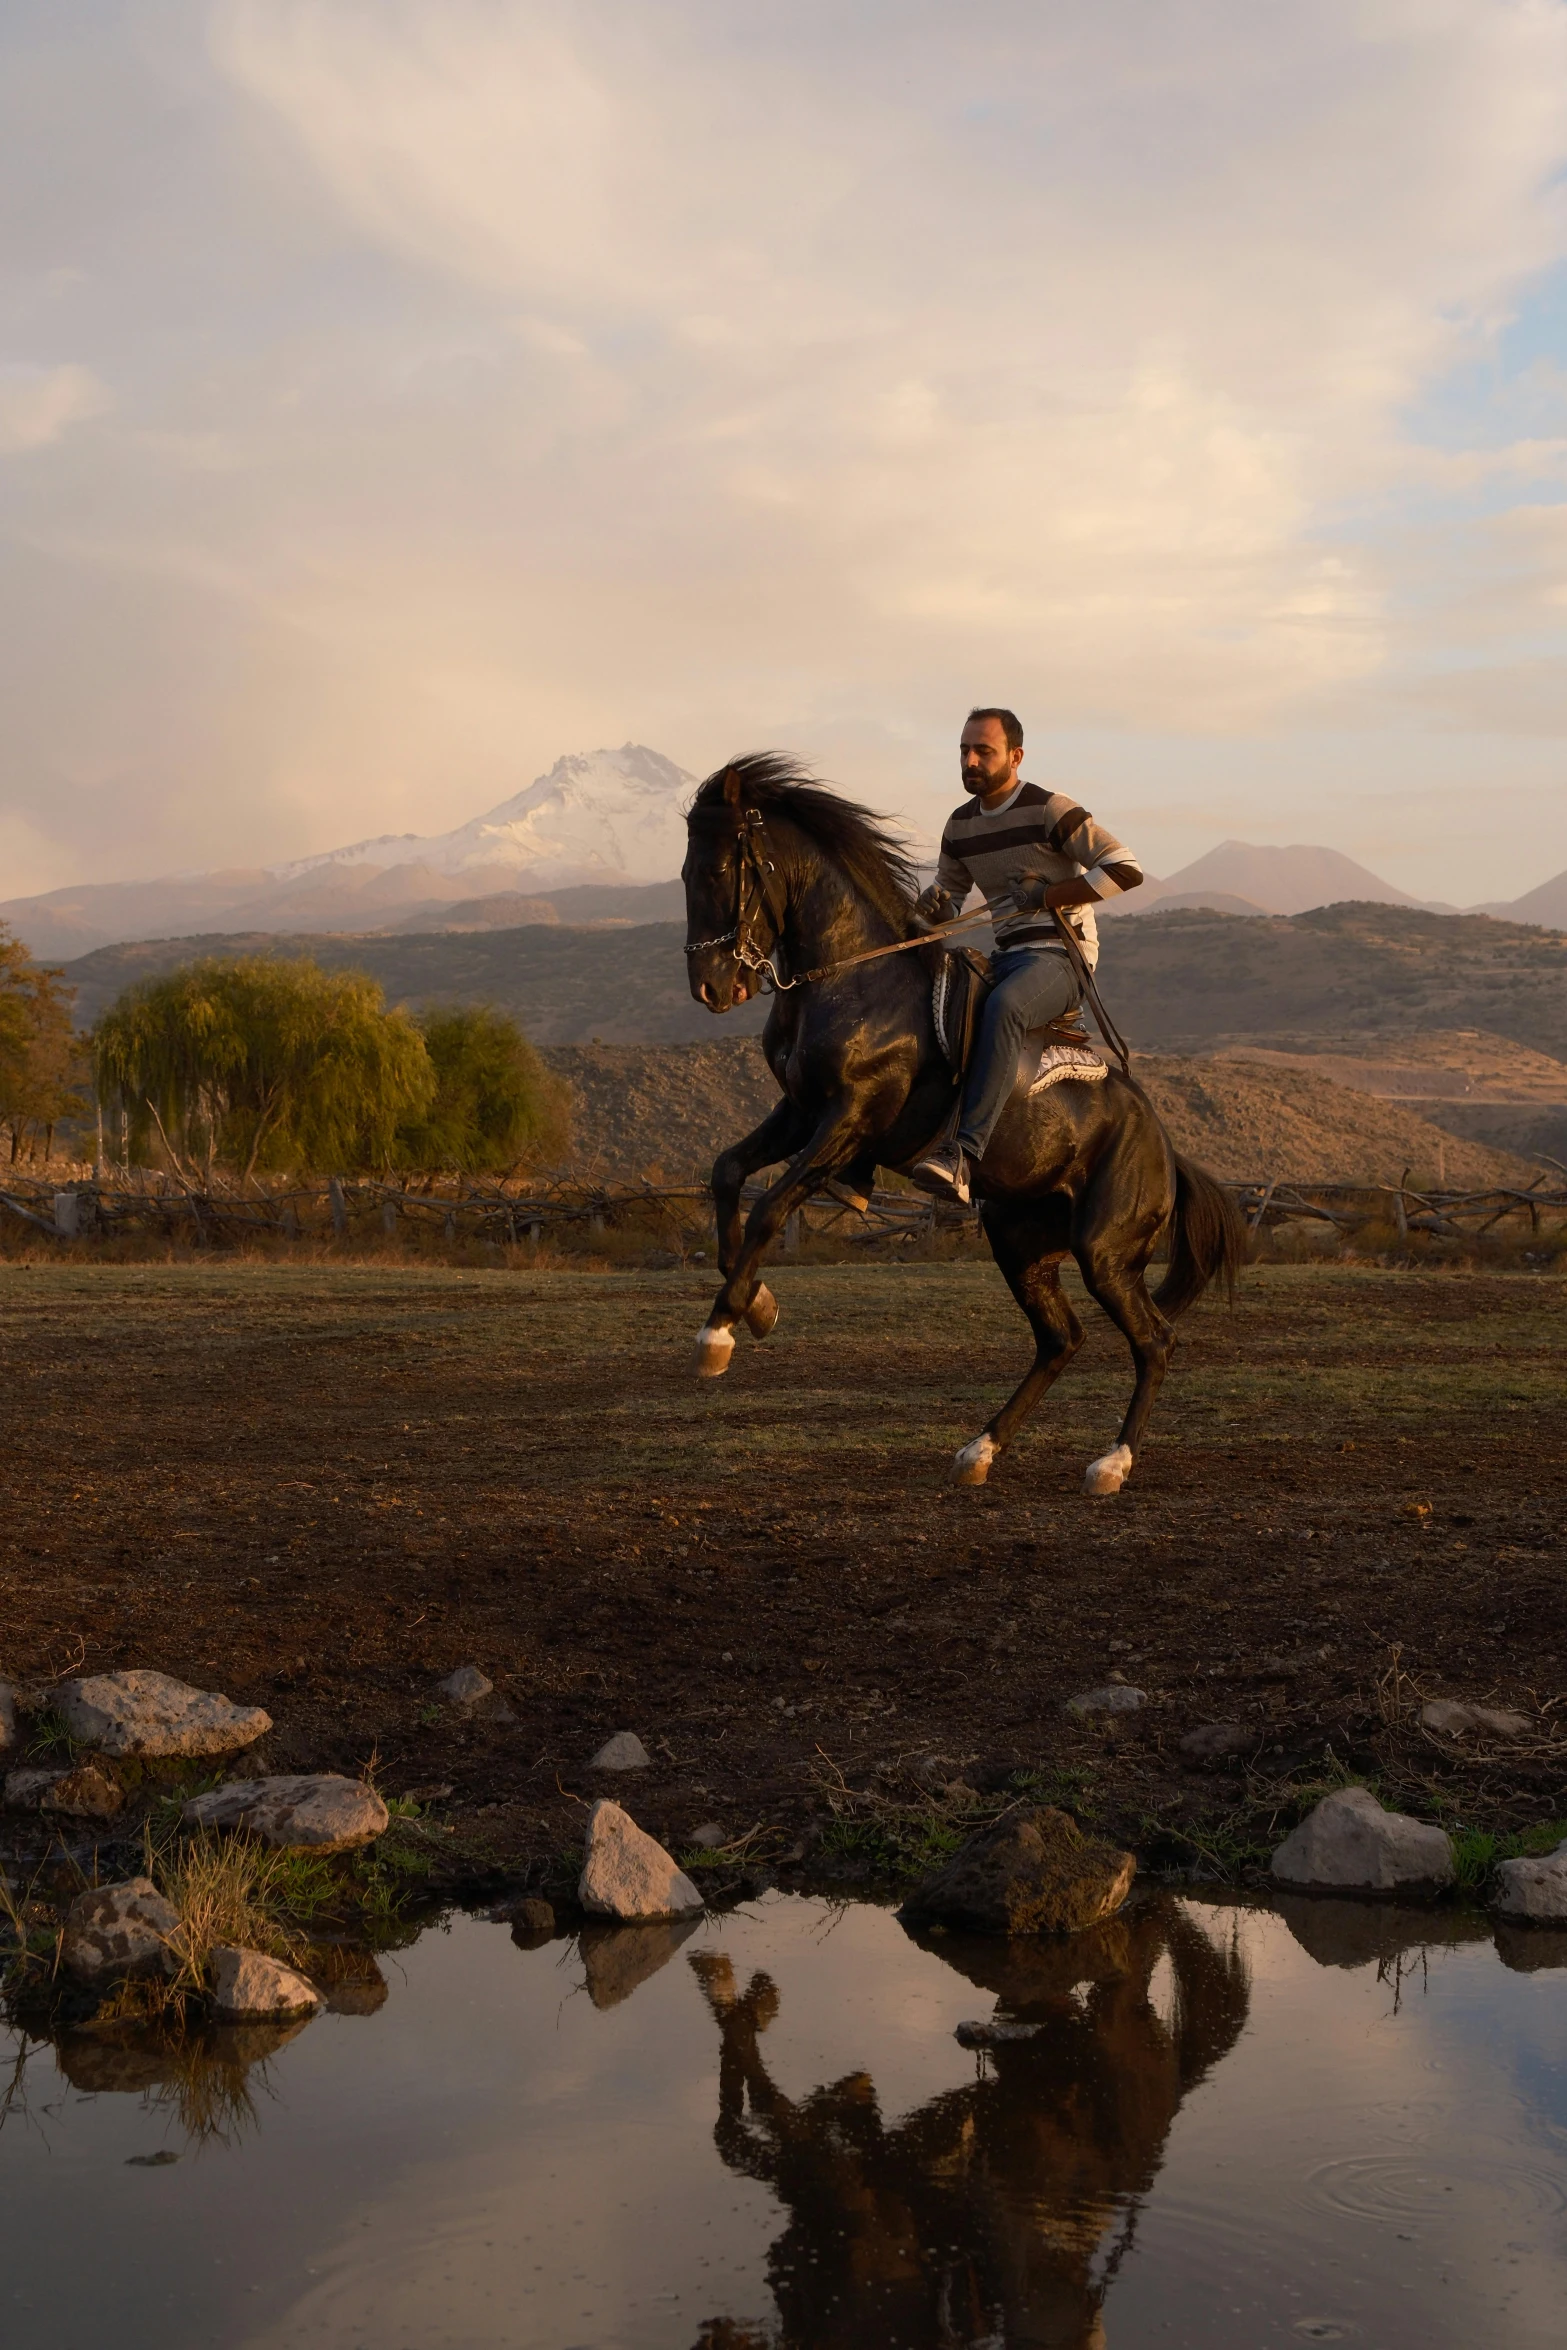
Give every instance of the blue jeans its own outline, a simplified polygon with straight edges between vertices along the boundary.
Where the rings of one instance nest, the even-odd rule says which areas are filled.
[[[1082,999],[1079,981],[1064,952],[1025,947],[998,954],[991,963],[996,982],[985,1002],[979,1043],[967,1077],[958,1138],[967,1158],[981,1160],[992,1133],[1017,1084],[1024,1038],[1076,1007]]]

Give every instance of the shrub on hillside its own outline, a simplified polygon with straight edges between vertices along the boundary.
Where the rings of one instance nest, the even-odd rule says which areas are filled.
[[[404,1125],[397,1140],[400,1164],[475,1173],[503,1171],[522,1161],[553,1161],[563,1157],[570,1133],[570,1092],[565,1082],[547,1070],[512,1018],[486,1007],[454,1007],[430,1011],[421,1022],[424,1040],[435,1075],[435,1096],[425,1115]]]

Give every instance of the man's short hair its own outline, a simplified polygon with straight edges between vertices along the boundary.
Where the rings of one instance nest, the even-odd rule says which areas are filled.
[[[1021,750],[1024,742],[1023,727],[1015,712],[1003,707],[976,707],[969,712],[967,723],[989,720],[996,720],[1002,727],[1009,751]]]

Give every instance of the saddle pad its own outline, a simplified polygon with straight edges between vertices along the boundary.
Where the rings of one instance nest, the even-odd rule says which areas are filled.
[[[1059,1081],[1069,1078],[1090,1082],[1102,1080],[1108,1075],[1107,1065],[1091,1048],[1049,1043],[1042,1052],[1037,1072],[1027,1087],[1027,1095],[1031,1098]]]

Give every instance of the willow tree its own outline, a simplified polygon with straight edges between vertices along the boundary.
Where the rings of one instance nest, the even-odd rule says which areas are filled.
[[[325,971],[313,962],[251,957],[200,961],[129,989],[98,1023],[91,1042],[100,1101],[123,1111],[131,1151],[145,1157],[157,1137],[177,1164],[233,1164],[247,1177],[259,1168],[319,1169],[386,1165],[394,1159],[399,1128],[426,1115],[435,1096],[435,1074],[419,1028],[404,1011],[387,1009],[380,987],[361,973]]]
[[[425,1116],[406,1124],[399,1138],[399,1157],[408,1166],[459,1169],[466,1173],[503,1171],[525,1161],[558,1161],[569,1137],[570,1088],[546,1068],[513,1019],[489,1007],[433,1008],[423,1016],[422,1030],[436,1079],[435,1095]]]

